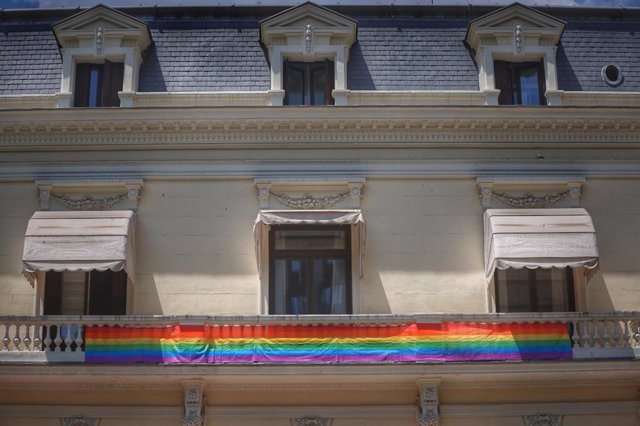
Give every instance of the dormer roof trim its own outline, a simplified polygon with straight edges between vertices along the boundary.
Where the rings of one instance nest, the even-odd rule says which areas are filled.
[[[314,30],[316,34],[325,34],[331,36],[340,36],[345,37],[345,44],[350,47],[355,41],[357,37],[357,21],[347,16],[343,15],[325,7],[320,6],[312,2],[306,2],[296,6],[292,7],[260,21],[260,41],[267,46],[272,45],[275,39],[296,33],[305,31],[303,27],[295,27],[287,25],[308,17],[323,21],[328,25],[315,26]]]
[[[483,38],[488,37],[508,34],[513,32],[513,25],[508,22],[514,20],[518,20],[531,24],[526,26],[526,30],[529,35],[533,34],[545,39],[554,46],[558,44],[563,33],[566,22],[547,14],[518,3],[514,3],[477,18],[470,21],[465,40],[474,50],[478,48]]]
[[[141,52],[145,50],[151,42],[151,34],[147,25],[143,22],[131,16],[102,4],[98,5],[80,12],[54,24],[52,28],[60,48],[65,48],[80,39],[92,38],[96,37],[96,27],[90,24],[99,21],[104,21],[113,25],[113,27],[106,30],[104,35],[108,38],[131,39],[135,40],[137,46]]]

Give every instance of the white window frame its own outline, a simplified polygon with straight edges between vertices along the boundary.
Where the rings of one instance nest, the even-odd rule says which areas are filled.
[[[478,68],[479,88],[485,98],[485,105],[498,105],[498,99],[500,92],[496,87],[495,80],[494,61],[499,60],[517,63],[522,62],[536,62],[542,60],[544,65],[546,90],[545,95],[548,105],[556,106],[561,105],[562,92],[558,88],[556,61],[557,45],[564,29],[565,23],[551,16],[519,4],[515,4],[498,10],[475,20],[471,21],[465,40],[475,53],[475,60]]]
[[[271,66],[271,88],[269,92],[270,105],[279,106],[283,105],[285,95],[283,78],[284,64],[285,60],[305,62],[316,62],[328,59],[334,62],[334,87],[332,94],[337,106],[348,105],[347,68],[350,47],[355,42],[357,33],[357,25],[356,21],[325,8],[311,3],[306,3],[263,20],[260,24],[261,41],[267,47]]]
[[[118,92],[121,107],[133,107],[133,96],[137,90],[138,85],[139,69],[142,62],[142,53],[152,41],[147,25],[119,11],[99,5],[79,13],[54,25],[53,30],[61,48],[62,62],[61,90],[56,95],[58,108],[68,108],[73,106],[76,66],[81,63],[103,63],[107,60],[124,64],[123,86],[122,91]]]

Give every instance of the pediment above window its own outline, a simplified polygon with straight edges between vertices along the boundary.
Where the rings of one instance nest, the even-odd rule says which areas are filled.
[[[560,105],[562,92],[558,90],[556,64],[556,50],[564,29],[565,22],[546,14],[517,3],[510,5],[478,18],[470,22],[465,40],[474,53],[478,68],[479,86],[485,97],[485,104],[490,105],[506,104],[549,105]],[[523,93],[518,81],[522,65],[513,66],[508,64],[524,64],[528,66],[526,73],[534,73],[537,80],[537,89],[532,89],[536,96],[531,93]],[[510,84],[509,80],[518,84]]]
[[[123,13],[102,5],[98,5],[68,18],[54,25],[53,30],[58,42],[62,48],[95,47],[99,51],[100,45],[114,47],[136,46],[141,52],[151,43],[150,33],[146,24]]]
[[[355,42],[357,31],[357,22],[352,19],[310,2],[288,9],[283,12],[266,19],[260,23],[261,40],[267,46],[278,44],[295,44],[304,45],[305,50],[313,50],[316,44],[326,43],[331,44],[339,44],[349,47]]]
[[[357,36],[357,21],[310,2],[308,2],[279,13],[260,22],[260,35],[262,43],[267,47],[271,66],[270,105],[281,105],[285,103],[293,105],[317,105],[324,104],[347,105],[348,92],[347,85],[347,65],[349,58],[349,50]],[[328,66],[320,80],[324,79],[324,102],[320,103],[309,93],[298,93],[298,101],[289,103],[291,96],[284,96],[291,91],[285,79],[287,61],[292,62],[317,63],[317,67],[323,62]],[[333,101],[326,101],[329,97]],[[312,78],[307,75],[306,79]]]
[[[564,29],[565,22],[546,14],[516,3],[471,21],[465,41],[476,51],[482,44],[509,44],[513,46],[515,55],[526,45],[542,45],[553,46],[557,45]]]

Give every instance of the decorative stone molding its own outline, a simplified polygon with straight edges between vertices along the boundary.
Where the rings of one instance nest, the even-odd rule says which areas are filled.
[[[495,196],[510,206],[518,208],[545,208],[554,204],[569,195],[569,190],[566,191],[538,196],[536,196],[529,192],[525,192],[522,196],[514,196],[510,194],[497,192],[492,191],[492,195]]]
[[[271,105],[282,105],[284,98],[283,66],[286,59],[308,62],[329,59],[334,61],[335,73],[334,90],[333,95],[336,105],[346,105],[348,93],[346,85],[347,79],[347,67],[350,46],[355,42],[357,34],[357,21],[315,4],[308,2],[286,10],[262,21],[260,25],[260,34],[261,40],[267,48],[271,66],[271,82],[270,99]]]
[[[60,422],[61,426],[99,426],[101,422],[101,419],[92,417],[77,416],[75,417],[68,417],[60,418]]]
[[[53,30],[61,49],[63,68],[60,93],[57,94],[57,106],[60,108],[72,106],[73,97],[72,93],[75,86],[75,65],[84,62],[100,63],[106,60],[124,63],[123,87],[122,92],[127,93],[137,92],[139,70],[142,60],[142,53],[151,42],[150,33],[145,23],[114,9],[101,5],[83,11],[53,25]],[[122,106],[133,106],[131,97],[126,97],[120,101]]]
[[[466,41],[475,53],[475,58],[478,68],[480,91],[486,94],[486,105],[498,105],[494,72],[494,60],[504,60],[514,62],[534,61],[543,60],[545,71],[545,84],[547,91],[546,97],[548,105],[560,105],[562,95],[558,91],[556,63],[556,47],[564,30],[565,22],[517,3],[497,10],[471,21],[467,32]]]
[[[522,416],[526,426],[562,426],[562,422],[563,418],[562,415],[554,414],[537,414],[533,415]]]
[[[349,195],[352,192],[348,191],[334,196],[329,196],[315,197],[310,193],[306,193],[301,197],[293,197],[286,194],[279,194],[271,192],[270,194],[283,204],[294,209],[324,209],[329,208]]]
[[[332,418],[321,417],[317,416],[307,416],[299,418],[291,418],[291,426],[331,426],[333,422]]]
[[[364,179],[359,179],[344,181],[334,180],[322,181],[300,180],[282,180],[259,179],[255,181],[260,209],[280,209],[284,208],[299,209],[360,208]]]
[[[140,192],[143,185],[142,180],[132,180],[119,182],[97,181],[35,181],[39,194],[41,211],[51,209],[51,200],[55,201],[54,209],[83,210],[104,210],[120,204],[121,208],[137,210],[140,197]]]
[[[417,426],[439,426],[440,413],[439,410],[439,402],[438,389],[439,381],[418,381],[419,391],[419,411],[417,421]]]
[[[203,391],[206,384],[202,381],[191,381],[187,382],[183,382],[184,398],[184,405],[183,426],[201,426],[205,424],[205,411],[206,405]]]
[[[477,183],[479,190],[479,197],[484,209],[499,207],[501,206],[495,203],[495,199],[499,200],[505,206],[519,208],[543,208],[550,207],[568,198],[567,207],[580,207],[581,187],[585,179],[563,180],[559,179],[539,180],[508,179],[478,178]]]

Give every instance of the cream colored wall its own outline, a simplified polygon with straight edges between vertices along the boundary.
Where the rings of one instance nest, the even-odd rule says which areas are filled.
[[[363,289],[363,309],[365,313],[465,312],[485,312],[486,306],[483,267],[482,212],[474,179],[450,179],[396,180],[369,179],[364,189],[363,210],[367,224],[367,243],[365,279]]]
[[[601,270],[587,286],[587,303],[589,311],[636,311],[640,306],[640,288],[638,284],[640,273],[640,181],[636,179],[588,179],[583,188],[582,206],[591,214],[597,234],[600,257]]]
[[[193,314],[258,314],[259,287],[252,229],[258,208],[253,180],[235,181],[152,181],[146,181],[138,211],[136,250],[137,269],[134,300],[134,313],[174,315]]]
[[[0,187],[0,314],[7,315],[32,315],[34,311],[34,290],[21,272],[24,237],[28,221],[34,211],[38,209],[39,204],[33,182],[1,182]]]

